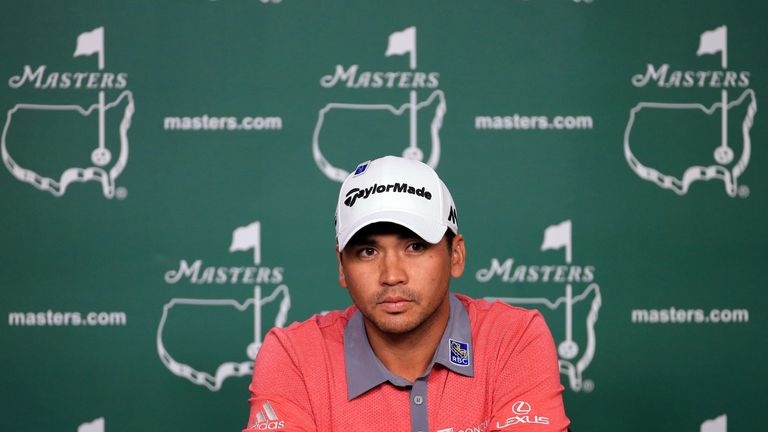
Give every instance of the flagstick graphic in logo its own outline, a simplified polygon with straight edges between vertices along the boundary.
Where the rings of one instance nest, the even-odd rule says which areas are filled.
[[[569,266],[572,262],[572,225],[570,220],[567,220],[558,225],[548,227],[544,233],[544,239],[541,248],[542,251],[559,249],[565,246],[565,261]],[[569,360],[574,358],[578,354],[579,346],[573,341],[572,319],[573,297],[571,284],[567,283],[565,289],[565,340],[560,343],[558,347],[558,352],[561,357]]]
[[[573,305],[576,300],[572,292],[572,286],[569,282],[565,288],[565,295],[563,299],[565,304],[565,338],[558,346],[560,370],[569,376],[571,387],[578,392],[583,386],[582,373],[591,362],[595,352],[596,344],[594,325],[597,319],[597,314],[601,304],[601,297],[598,285],[593,283],[579,296],[578,300],[584,299],[590,291],[594,289],[595,297],[592,302],[587,318],[587,345],[582,356],[574,365],[571,361],[579,354],[580,348],[573,338]],[[566,220],[557,225],[550,226],[545,229],[541,250],[555,250],[565,247],[565,261],[569,266],[572,262],[572,220]]]
[[[246,226],[237,228],[233,233],[233,237],[229,252],[253,250],[254,259],[253,257],[254,264],[259,265],[261,262],[261,228],[260,221],[256,221]],[[249,345],[247,349],[247,353],[250,358],[254,359],[261,345],[261,307],[254,307],[254,342]],[[261,303],[261,289],[259,285],[254,288],[254,304],[257,305]]]
[[[77,57],[82,55],[87,56],[98,53],[98,65],[99,71],[103,71],[105,66],[104,27],[99,27],[90,32],[83,33],[78,37],[75,51],[72,57]],[[98,120],[99,124],[98,135],[99,139],[98,148],[93,151],[91,155],[92,162],[98,166],[105,166],[111,159],[111,154],[106,147],[105,140],[105,93],[100,89],[98,97]]]
[[[705,32],[701,35],[699,47],[696,54],[700,56],[704,54],[712,54],[721,53],[721,65],[723,70],[727,70],[727,26],[721,26],[714,30]],[[728,96],[726,88],[721,90],[721,145],[714,151],[714,157],[717,162],[723,164],[729,163],[733,160],[734,154],[732,150],[728,145]]]
[[[261,336],[261,307],[255,307],[261,304],[261,287],[257,285],[254,288],[253,305],[254,303],[254,341],[248,345],[246,352],[249,358],[255,359],[262,343]]]
[[[402,31],[391,34],[389,38],[387,51],[384,56],[410,54],[409,65],[411,69],[415,71],[417,66],[416,53],[416,28],[412,26]],[[423,160],[423,153],[417,143],[417,94],[415,90],[410,90],[410,145],[403,153],[403,157],[410,159]]]

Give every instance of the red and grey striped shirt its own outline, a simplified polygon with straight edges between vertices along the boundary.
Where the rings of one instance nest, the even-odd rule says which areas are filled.
[[[497,302],[492,303],[451,293],[449,320],[432,362],[424,374],[412,382],[389,372],[374,354],[368,342],[361,313],[354,307],[313,317],[284,329],[273,328],[266,338],[255,361],[253,380],[249,386],[251,411],[246,431],[265,430],[310,432],[405,431],[422,432],[503,431],[564,432],[569,424],[564,412],[557,358],[551,334],[539,312]]]

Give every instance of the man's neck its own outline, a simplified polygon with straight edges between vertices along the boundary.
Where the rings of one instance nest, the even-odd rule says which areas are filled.
[[[431,362],[446,328],[450,313],[450,301],[447,295],[445,301],[424,323],[410,332],[402,334],[383,333],[366,320],[365,327],[369,342],[374,353],[386,368],[392,373],[413,382],[424,373]]]

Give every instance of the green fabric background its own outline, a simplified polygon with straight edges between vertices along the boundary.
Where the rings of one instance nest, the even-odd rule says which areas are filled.
[[[219,267],[255,267],[252,252],[229,251],[235,228],[261,222],[261,266],[283,276],[259,285],[264,298],[282,284],[290,289],[289,323],[351,303],[336,281],[333,216],[339,184],[323,175],[312,157],[312,139],[320,110],[330,103],[404,105],[409,89],[322,87],[319,80],[339,66],[359,65],[359,71],[409,71],[408,56],[384,56],[391,33],[416,26],[418,71],[439,73],[438,87],[415,89],[421,102],[436,89],[444,92],[447,109],[441,129],[438,171],[453,193],[468,249],[467,271],[451,288],[474,297],[559,298],[565,283],[480,281],[476,272],[511,257],[515,266],[565,265],[563,250],[541,250],[545,228],[572,220],[573,265],[593,267],[601,299],[595,330],[596,351],[583,374],[585,388],[576,391],[564,376],[566,411],[575,431],[697,431],[705,421],[727,413],[729,432],[759,430],[767,399],[761,388],[766,383],[765,258],[768,181],[763,114],[768,70],[766,51],[768,6],[764,2],[572,1],[566,0],[333,2],[232,0],[138,1],[33,1],[3,4],[0,19],[0,108],[7,113],[20,103],[88,106],[97,102],[98,89],[11,87],[7,82],[27,65],[51,72],[98,72],[96,55],[72,57],[79,34],[104,26],[105,72],[125,73],[136,106],[128,132],[128,163],[116,180],[119,197],[106,198],[97,182],[73,183],[60,198],[17,179],[6,166],[0,169],[0,310],[9,320],[0,327],[0,431],[76,431],[79,425],[104,416],[106,431],[238,431],[247,424],[249,376],[226,378],[217,392],[172,373],[158,356],[158,329],[165,305],[173,299],[230,299],[241,303],[254,296],[254,283],[167,283],[164,275],[184,261]],[[731,102],[749,88],[757,95],[749,163],[739,180],[739,194],[729,196],[722,180],[696,181],[681,195],[640,178],[628,167],[623,146],[630,110],[641,102],[713,104],[720,101],[720,87],[634,87],[631,77],[667,63],[671,71],[721,71],[720,54],[696,56],[701,34],[723,25],[728,29],[728,70],[749,73],[749,86],[727,89]],[[66,167],[87,166],[98,139],[96,118],[57,111],[24,111],[5,118],[7,148],[17,163],[56,178]],[[223,362],[247,362],[246,345],[253,340],[253,306],[247,309],[178,307],[167,320],[162,340],[173,357],[210,374]],[[716,165],[711,155],[720,142],[720,109],[710,116],[691,110],[641,111],[630,136],[642,163],[675,175],[694,164]],[[408,117],[356,110],[329,113],[320,135],[324,157],[344,170],[382,154],[401,154],[408,145]],[[124,311],[128,318],[125,327],[11,326],[10,313],[48,311]],[[477,130],[475,116],[515,115],[592,117],[593,128],[577,130]],[[633,324],[632,309],[749,309],[749,322]],[[277,116],[283,121],[280,130],[165,130],[166,116]],[[742,124],[748,110],[745,103],[730,110],[728,138],[737,158],[745,151]],[[435,107],[420,109],[418,141],[426,156],[435,148],[428,129]],[[106,141],[115,156],[122,105],[106,112]],[[585,346],[587,303],[574,304],[574,338]],[[558,343],[564,337],[564,310],[542,309]],[[275,324],[278,301],[262,307],[262,334]],[[589,283],[573,283],[574,294],[584,292]],[[123,90],[104,89],[108,102]]]

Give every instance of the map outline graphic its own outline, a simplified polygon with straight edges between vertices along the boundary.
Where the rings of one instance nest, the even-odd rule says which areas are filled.
[[[33,104],[21,103],[17,104],[7,112],[5,125],[0,140],[0,154],[7,169],[17,180],[31,184],[40,190],[49,192],[56,197],[62,197],[71,183],[80,182],[97,181],[101,183],[105,198],[113,198],[115,194],[115,180],[124,170],[128,160],[129,143],[127,134],[130,127],[135,109],[133,94],[130,90],[125,90],[113,101],[103,107],[105,111],[120,105],[125,97],[128,101],[119,127],[120,145],[120,154],[115,164],[108,172],[101,167],[91,166],[86,168],[76,167],[71,167],[64,170],[58,180],[38,174],[33,170],[23,167],[16,162],[7,150],[7,134],[12,122],[13,115],[20,110],[65,111],[74,111],[86,118],[101,108],[99,103],[93,104],[84,109],[81,105],[67,105]]]
[[[343,182],[349,172],[333,165],[324,157],[320,148],[320,140],[319,135],[324,123],[326,114],[335,109],[356,110],[380,110],[387,111],[399,118],[413,107],[411,102],[403,103],[399,108],[390,104],[365,104],[332,102],[325,105],[319,112],[312,139],[312,150],[313,158],[318,167],[329,179],[339,182]],[[430,134],[432,146],[431,152],[426,164],[435,169],[439,163],[441,144],[439,133],[442,127],[444,116],[447,110],[447,105],[444,91],[437,89],[432,92],[428,98],[416,104],[416,111],[431,106],[435,98],[439,99],[434,116],[430,124]]]
[[[157,352],[164,366],[175,375],[187,379],[194,384],[203,386],[212,391],[220,390],[225,380],[231,377],[242,377],[253,373],[253,362],[261,344],[261,306],[276,300],[279,295],[283,294],[275,321],[274,327],[280,328],[284,327],[287,321],[287,315],[291,305],[290,293],[287,285],[281,284],[275,288],[271,294],[261,298],[259,285],[255,287],[254,298],[250,298],[241,303],[234,299],[173,298],[163,306],[163,313],[157,329],[156,338]],[[165,347],[163,340],[163,333],[170,310],[177,305],[188,305],[208,307],[233,307],[239,312],[245,312],[249,306],[254,305],[254,342],[249,345],[247,351],[249,360],[243,361],[227,361],[220,363],[213,374],[195,369],[194,367],[175,359]]]
[[[742,125],[743,150],[740,159],[730,171],[722,165],[714,165],[704,166],[694,165],[685,169],[681,178],[662,173],[654,168],[644,165],[632,152],[630,142],[630,135],[635,122],[636,115],[644,108],[663,109],[697,109],[710,116],[723,108],[722,102],[715,102],[709,107],[699,103],[680,103],[640,102],[631,109],[624,135],[624,152],[625,158],[630,167],[641,179],[652,182],[664,189],[669,189],[679,195],[685,195],[693,182],[704,180],[718,179],[723,181],[726,193],[733,198],[738,195],[738,179],[747,168],[751,154],[751,140],[750,131],[754,123],[754,117],[757,111],[756,96],[752,89],[746,89],[737,99],[729,102],[725,105],[727,111],[733,107],[741,105],[749,95],[750,99]]]

